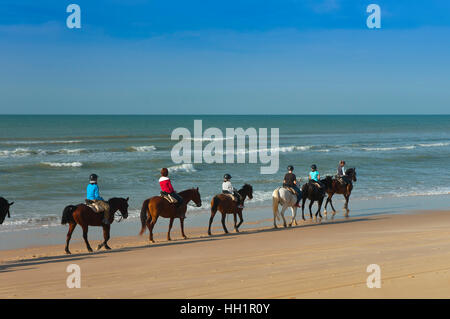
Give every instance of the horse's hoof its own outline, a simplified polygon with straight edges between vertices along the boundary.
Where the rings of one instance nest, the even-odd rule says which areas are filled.
[[[208,232],[208,236],[212,236],[211,232]]]
[[[187,236],[183,236],[183,239],[186,240],[189,238]]]
[[[100,250],[102,247],[102,245],[99,245],[97,249],[98,250]]]
[[[106,245],[105,246],[106,251],[107,250],[111,250],[111,247],[110,247]]]
[[[92,253],[93,252],[92,248],[88,248],[88,252]]]
[[[71,252],[69,250],[65,250],[66,254],[71,255]]]
[[[167,238],[167,241],[171,241],[171,238]]]

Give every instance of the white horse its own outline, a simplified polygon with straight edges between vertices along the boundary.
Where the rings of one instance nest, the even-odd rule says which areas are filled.
[[[280,215],[282,216],[284,228],[288,226],[287,225],[284,215],[285,210],[290,207],[292,212],[292,219],[290,223],[289,222],[289,227],[291,227],[293,223],[297,225],[296,217],[297,209],[296,205],[297,199],[296,195],[293,194],[288,190],[283,187],[279,187],[275,189],[272,195],[273,205],[274,223],[274,227],[277,228],[276,219],[280,220]],[[280,204],[282,207],[280,213],[278,207]]]

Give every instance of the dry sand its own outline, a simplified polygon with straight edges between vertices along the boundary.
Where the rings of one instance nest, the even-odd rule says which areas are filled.
[[[157,244],[148,244],[148,231],[145,237],[131,237],[111,238],[110,245],[114,250],[87,253],[83,243],[78,242],[71,245],[73,255],[67,256],[63,254],[64,245],[0,251],[0,298],[399,298],[450,298],[450,211],[430,211],[404,215],[381,215],[315,223],[309,221],[303,222],[299,226],[285,229],[261,228],[247,229],[238,234],[221,235],[222,229],[215,227],[213,237],[205,237],[206,229],[202,228],[194,229],[187,227],[188,240],[180,240],[178,221],[174,224],[173,242],[165,242],[165,234],[157,234]],[[69,289],[66,285],[66,267],[70,264],[78,264],[81,268],[81,289]],[[378,264],[381,268],[382,285],[380,289],[367,287],[366,282],[368,275],[366,269],[369,264]],[[98,241],[90,241],[93,248],[97,246]],[[81,237],[79,230],[74,237]]]

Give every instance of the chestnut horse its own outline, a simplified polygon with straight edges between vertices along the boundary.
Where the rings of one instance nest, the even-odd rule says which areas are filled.
[[[14,202],[9,203],[5,198],[1,197],[0,198],[0,224],[2,224],[7,216],[10,218],[10,210],[9,212],[10,206],[14,204]]]
[[[188,239],[184,232],[184,221],[188,203],[192,200],[200,208],[202,204],[200,194],[198,188],[192,188],[178,193],[183,199],[183,204],[178,207],[174,203],[170,203],[164,198],[160,196],[154,196],[144,201],[142,206],[140,215],[142,228],[139,235],[142,235],[145,231],[146,225],[150,231],[149,240],[154,243],[153,236],[153,229],[157,221],[158,217],[170,218],[167,240],[170,241],[170,232],[175,218],[179,218],[182,235],[184,239]]]
[[[325,177],[324,183],[326,186],[326,190],[328,197],[325,204],[324,211],[325,215],[327,214],[327,210],[326,210],[328,202],[330,203],[333,211],[333,218],[336,213],[335,209],[332,203],[332,198],[334,194],[341,194],[344,196],[345,200],[344,208],[346,211],[345,217],[349,215],[348,203],[353,187],[352,182],[357,182],[356,173],[356,168],[350,168],[346,170],[346,175],[342,178],[346,178],[347,184],[346,185],[342,184],[337,178],[333,178],[329,176]]]
[[[229,196],[225,194],[219,194],[215,195],[211,201],[211,216],[209,222],[208,235],[211,235],[211,226],[215,215],[218,210],[222,213],[222,217],[221,221],[225,233],[228,233],[225,223],[226,214],[233,214],[234,220],[234,227],[236,232],[239,232],[238,228],[243,222],[242,212],[242,208],[238,208],[238,203]],[[248,184],[244,184],[244,185],[238,192],[245,202],[246,197],[252,200],[253,196],[253,190],[252,186]],[[239,224],[237,224],[237,214],[240,220]]]
[[[83,229],[83,237],[88,251],[92,253],[92,249],[88,241],[88,226],[99,226],[103,227],[103,231],[104,241],[98,246],[98,250],[104,247],[108,250],[111,249],[107,243],[110,237],[110,228],[111,224],[114,220],[114,214],[118,211],[120,211],[121,215],[125,220],[128,216],[128,202],[129,198],[112,198],[107,201],[110,207],[110,224],[106,225],[102,223],[104,214],[95,212],[88,206],[84,204],[66,206],[63,211],[61,224],[65,225],[65,224],[69,223],[69,230],[67,234],[65,252],[68,254],[72,254],[69,250],[69,244],[73,231],[78,223]]]

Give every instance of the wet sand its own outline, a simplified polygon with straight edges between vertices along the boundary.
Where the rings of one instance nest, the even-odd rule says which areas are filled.
[[[156,233],[156,244],[148,244],[148,232],[142,237],[114,237],[109,241],[113,250],[87,253],[84,244],[78,239],[71,245],[72,255],[63,254],[64,245],[35,247],[31,248],[0,251],[0,298],[398,298],[450,298],[450,211],[426,211],[406,214],[353,217],[347,219],[325,220],[318,224],[308,220],[295,227],[284,229],[274,229],[265,225],[269,222],[250,224],[240,233],[223,234],[221,227],[214,227],[212,237],[206,236],[206,227],[187,228],[188,240],[180,239],[178,220],[174,226],[171,243],[165,240],[166,233]],[[66,285],[67,276],[66,267],[71,264],[78,264],[81,269],[81,288],[68,289]],[[369,264],[378,264],[381,268],[381,288],[368,289],[366,282],[368,275],[366,269]],[[91,240],[91,247],[96,248],[99,240]],[[75,237],[81,237],[79,231]]]

